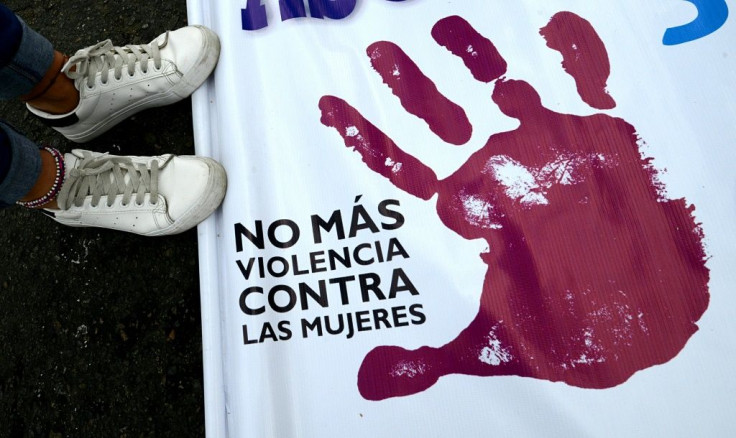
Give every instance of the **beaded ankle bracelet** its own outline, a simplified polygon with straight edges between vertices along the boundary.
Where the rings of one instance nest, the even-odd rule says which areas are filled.
[[[47,146],[43,146],[43,149],[50,153],[54,158],[56,165],[56,175],[52,186],[48,193],[37,199],[30,201],[17,201],[16,203],[21,206],[28,208],[34,208],[42,206],[53,200],[58,194],[61,188],[64,178],[65,172],[63,155],[56,149]]]

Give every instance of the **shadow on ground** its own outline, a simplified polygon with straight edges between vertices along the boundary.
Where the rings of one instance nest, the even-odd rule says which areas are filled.
[[[39,213],[17,208],[0,210],[0,405],[0,437],[204,437],[204,426],[198,274],[195,230],[175,237],[146,238],[103,230],[63,228]],[[57,49],[68,54],[109,37],[117,45],[148,42],[164,31],[186,25],[186,1],[148,2],[3,0],[5,4],[51,41]],[[122,154],[150,155],[164,153],[193,154],[190,100],[169,107],[145,111],[83,147],[87,149]],[[0,116],[34,140],[69,152],[75,145],[29,116],[20,102],[0,102]]]

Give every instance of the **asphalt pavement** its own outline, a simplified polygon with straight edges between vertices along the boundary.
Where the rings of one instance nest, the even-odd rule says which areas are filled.
[[[204,410],[196,230],[172,237],[148,238],[107,230],[66,228],[37,212],[15,207],[0,211],[0,425],[0,437],[22,437],[65,438],[199,437],[204,436]],[[1,0],[29,24],[52,42],[57,50],[72,55],[76,50],[109,38],[116,45],[149,42],[162,32],[186,25],[186,0],[169,0],[164,2],[63,0]],[[190,99],[174,105],[142,112],[82,148],[122,155],[194,154]],[[79,147],[31,117],[19,101],[0,102],[0,115],[33,140],[59,148],[63,153]]]

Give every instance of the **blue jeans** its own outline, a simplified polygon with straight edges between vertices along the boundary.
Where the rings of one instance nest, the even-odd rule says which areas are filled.
[[[29,27],[4,5],[0,3],[0,99],[14,99],[30,92],[43,77],[53,62],[54,50],[50,42]],[[12,204],[29,192],[35,183],[41,171],[41,164],[38,145],[25,137],[0,119],[0,207],[5,207]]]

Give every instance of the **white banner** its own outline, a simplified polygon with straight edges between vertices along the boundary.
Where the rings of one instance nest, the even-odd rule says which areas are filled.
[[[197,152],[218,158],[227,168],[230,187],[221,211],[199,228],[207,430],[209,437],[538,436],[730,436],[735,434],[732,365],[736,345],[735,250],[736,184],[734,165],[736,66],[734,25],[724,1],[446,0],[189,0],[189,21],[208,25],[221,36],[222,54],[213,79],[194,95]]]

